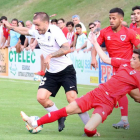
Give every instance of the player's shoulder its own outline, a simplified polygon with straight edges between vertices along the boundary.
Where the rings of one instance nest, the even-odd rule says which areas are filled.
[[[50,33],[55,35],[59,32],[62,32],[62,30],[58,27],[55,25],[49,25],[48,32],[50,32]]]
[[[99,32],[104,33],[112,31],[111,27],[109,26],[107,27],[106,27],[100,30],[102,31]]]

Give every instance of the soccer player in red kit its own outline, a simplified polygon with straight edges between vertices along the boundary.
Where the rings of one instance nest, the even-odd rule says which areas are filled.
[[[92,33],[93,34],[89,38],[91,42],[95,47],[101,59],[106,63],[110,64],[115,67],[119,69],[118,70],[115,75],[114,75],[105,83],[99,85],[99,87],[89,92],[85,95],[79,98],[78,98],[67,106],[57,111],[51,112],[40,118],[39,120],[35,121],[33,120],[29,117],[22,111],[21,110],[21,115],[24,121],[26,121],[30,126],[34,128],[41,125],[46,123],[50,123],[55,121],[62,117],[66,117],[69,115],[80,113],[84,112],[93,108],[94,108],[93,114],[92,115],[90,119],[85,126],[84,130],[87,136],[91,137],[95,135],[97,132],[97,127],[98,125],[106,120],[108,115],[110,115],[117,102],[121,97],[125,95],[133,89],[138,88],[140,89],[140,78],[139,80],[140,74],[140,49],[134,50],[133,53],[131,60],[129,60],[118,58],[111,58],[106,55],[100,47],[98,43],[97,44],[96,36]],[[138,101],[136,102],[140,102],[140,93],[139,94],[138,92],[137,97],[139,97],[134,99]],[[131,96],[134,98],[132,94]]]
[[[132,8],[132,9],[136,23],[136,27],[133,29],[138,33],[137,38],[139,38],[140,40],[140,6],[136,6]]]
[[[119,8],[114,8],[110,10],[109,14],[110,26],[105,28],[100,31],[100,35],[97,40],[100,45],[104,42],[105,42],[106,48],[108,52],[110,57],[117,57],[130,60],[133,52],[133,45],[137,47],[138,49],[140,46],[140,38],[137,38],[137,35],[135,31],[126,27],[122,26],[121,24],[123,20],[124,14],[123,10]],[[115,124],[113,124],[113,127],[118,128],[122,128],[127,129],[129,128],[128,115],[128,100],[126,96],[124,96],[118,101],[121,112],[121,120],[119,123]],[[95,67],[95,70],[97,67],[97,61],[95,55],[96,57],[96,51],[94,47],[91,52],[92,54],[92,59],[91,66]],[[118,68],[113,66],[113,74],[115,74]]]

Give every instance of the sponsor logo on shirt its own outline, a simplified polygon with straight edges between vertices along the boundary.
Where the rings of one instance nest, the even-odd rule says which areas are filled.
[[[126,35],[120,35],[120,38],[123,42],[126,38]]]
[[[111,40],[111,37],[109,36],[107,36],[107,40]]]
[[[41,43],[37,43],[39,44],[39,46],[49,47],[53,47],[53,45],[51,46]]]
[[[136,73],[136,71],[134,70],[130,72],[130,75],[132,75]]]
[[[140,41],[140,35],[138,34],[136,34],[136,39],[139,39]]]

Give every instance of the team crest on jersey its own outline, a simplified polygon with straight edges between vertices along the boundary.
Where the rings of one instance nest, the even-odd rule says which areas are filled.
[[[140,35],[138,34],[136,34],[136,39],[139,39],[140,41]]]
[[[126,38],[126,35],[120,35],[120,38],[123,42]]]
[[[130,72],[130,75],[132,75],[136,73],[136,71],[134,70]]]

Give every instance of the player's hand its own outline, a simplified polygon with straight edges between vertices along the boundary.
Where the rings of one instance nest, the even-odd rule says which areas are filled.
[[[98,42],[97,41],[97,38],[95,34],[94,33],[90,33],[89,38],[88,36],[88,40],[94,45],[94,43]]]
[[[91,71],[93,66],[95,69],[95,71],[97,67],[98,69],[98,63],[96,59],[92,59],[91,64]]]
[[[13,28],[12,27],[8,21],[2,20],[2,23],[9,29]]]
[[[45,59],[44,64],[49,71],[50,65],[50,63],[51,55],[48,55]]]

